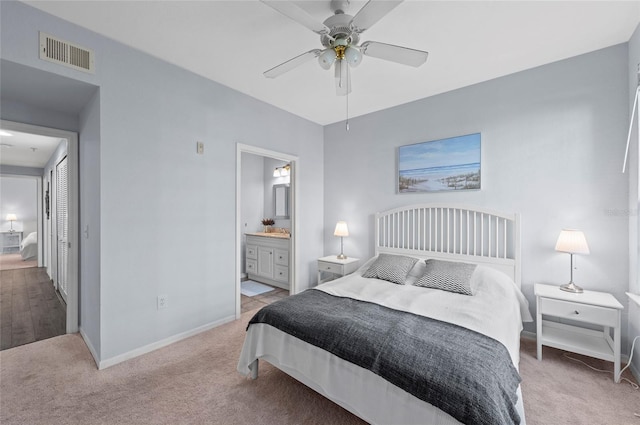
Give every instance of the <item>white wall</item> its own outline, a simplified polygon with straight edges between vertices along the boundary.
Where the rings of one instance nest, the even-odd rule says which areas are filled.
[[[80,302],[79,315],[79,321],[80,329],[95,355],[100,352],[101,344],[100,334],[101,312],[101,294],[100,234],[101,230],[100,219],[101,214],[100,185],[101,174],[100,161],[100,93],[97,89],[94,94],[79,114],[79,138],[80,216],[80,247],[79,298]]]
[[[633,129],[627,166],[627,172],[629,179],[629,197],[628,208],[624,211],[629,218],[629,260],[630,264],[629,273],[629,291],[636,294],[640,294],[640,254],[638,229],[640,228],[640,217],[638,213],[640,208],[639,176],[639,154],[640,150],[638,146],[639,134],[640,111],[636,111],[635,125]],[[631,117],[636,90],[640,84],[638,80],[640,63],[640,24],[628,42],[628,71],[629,99],[629,121]],[[629,300],[628,304],[623,304],[628,306],[629,318],[628,327],[629,345],[635,336],[640,336],[640,306]],[[632,369],[640,380],[640,342],[637,342],[632,363]]]
[[[26,237],[29,233],[37,231],[37,179],[33,177],[21,176],[0,176],[0,231],[9,231],[13,225],[13,230],[23,232],[23,237]],[[16,214],[17,220],[12,224],[5,219],[8,213]]]
[[[621,302],[625,301],[628,284],[628,218],[614,213],[627,207],[628,178],[619,172],[626,137],[627,103],[627,48],[625,44],[554,63],[350,120],[350,131],[346,133],[344,122],[325,127],[325,254],[336,252],[337,243],[332,233],[336,220],[343,219],[349,223],[350,236],[343,241],[350,256],[364,258],[373,255],[373,213],[412,203],[439,202],[478,205],[498,210],[520,212],[522,219],[522,256],[523,288],[533,314],[535,309],[533,286],[536,281],[561,285],[569,280],[569,255],[553,251],[560,229],[567,226],[585,231],[592,255],[578,257],[574,280],[584,288],[609,291]],[[482,190],[456,193],[396,194],[396,155],[399,146],[480,131],[482,138]],[[532,323],[526,330],[536,332]]]
[[[241,182],[242,186],[241,191],[241,226],[243,233],[262,231],[262,226],[261,221],[264,216],[264,157],[243,151],[241,161],[242,161],[241,172],[242,170]],[[241,257],[243,261],[241,271],[246,274],[245,243],[244,233],[242,237]]]
[[[0,2],[0,57],[11,62],[63,76],[99,87],[99,99],[89,108],[100,117],[83,123],[93,128],[91,153],[83,154],[83,134],[80,138],[81,159],[96,170],[80,177],[81,194],[99,205],[99,214],[90,206],[81,207],[81,222],[90,224],[90,233],[96,237],[87,248],[100,259],[93,264],[97,271],[81,273],[82,279],[93,279],[91,301],[81,295],[83,320],[92,320],[97,340],[92,342],[99,360],[115,359],[173,337],[233,317],[235,312],[235,185],[236,143],[243,143],[297,156],[300,202],[297,216],[300,227],[296,268],[300,289],[307,287],[315,274],[315,260],[322,255],[323,187],[323,132],[320,126],[174,66],[17,2]],[[93,49],[96,54],[97,69],[94,76],[39,60],[36,45],[38,30]],[[167,294],[169,308],[162,310],[155,308],[158,294]],[[205,155],[196,155],[196,141],[205,142]],[[39,105],[28,105],[35,111]]]

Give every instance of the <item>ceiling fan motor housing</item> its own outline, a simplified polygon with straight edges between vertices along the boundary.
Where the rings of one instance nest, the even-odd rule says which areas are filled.
[[[359,34],[352,31],[350,27],[350,24],[353,19],[353,16],[343,13],[339,13],[330,17],[323,22],[330,30],[329,35],[322,35],[320,37],[322,45],[328,48],[335,46],[334,40],[341,39],[346,39],[347,44],[356,45],[359,41]]]

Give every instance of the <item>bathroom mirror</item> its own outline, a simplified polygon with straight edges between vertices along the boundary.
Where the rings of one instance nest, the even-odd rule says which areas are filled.
[[[289,219],[289,184],[277,184],[273,186],[273,190],[274,212],[275,219]]]

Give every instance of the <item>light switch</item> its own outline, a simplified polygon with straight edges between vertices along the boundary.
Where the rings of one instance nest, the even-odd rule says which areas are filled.
[[[204,154],[204,143],[202,142],[197,142],[197,154],[201,154],[200,155]]]

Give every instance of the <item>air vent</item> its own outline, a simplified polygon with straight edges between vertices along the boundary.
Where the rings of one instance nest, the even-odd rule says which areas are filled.
[[[65,41],[42,32],[40,32],[40,59],[56,63],[78,70],[91,73],[95,73],[94,60],[94,52],[90,49]]]

